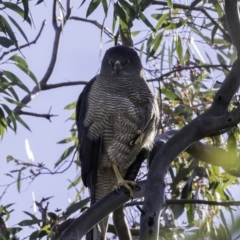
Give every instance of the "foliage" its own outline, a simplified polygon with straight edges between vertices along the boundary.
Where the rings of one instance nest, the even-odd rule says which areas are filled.
[[[103,19],[109,18],[112,24],[111,41],[120,42],[118,28],[119,24],[123,30],[131,31],[134,38],[134,45],[142,59],[148,81],[159,95],[159,104],[161,108],[160,123],[160,132],[165,132],[173,128],[180,129],[208,108],[223,79],[227,75],[236,56],[236,52],[231,43],[226,27],[221,1],[192,1],[189,6],[181,4],[181,1],[156,1],[155,5],[151,6],[151,15],[143,10],[147,7],[140,0],[123,0],[115,1],[97,0],[87,1],[83,0],[80,4],[81,7],[87,5],[86,16],[88,20],[101,5]],[[186,153],[182,153],[172,164],[169,170],[169,175],[166,181],[167,185],[166,196],[173,199],[183,199],[217,201],[234,201],[228,186],[239,184],[238,179],[225,172],[220,168],[195,159]],[[163,239],[175,238],[180,239],[204,238],[209,239],[231,239],[237,232],[236,227],[239,221],[235,219],[233,209],[229,207],[224,209],[220,207],[202,204],[186,204],[185,208],[180,204],[168,208],[167,214],[168,218],[161,221]],[[0,57],[2,65],[11,63],[21,70],[33,80],[37,89],[41,88],[39,82],[29,68],[15,35],[16,29],[29,45],[27,35],[15,19],[17,14],[24,20],[23,24],[33,24],[29,14],[28,0],[23,0],[16,3],[8,2],[1,2],[5,15],[0,15],[0,27],[1,31],[0,44],[6,51]],[[68,207],[65,211],[49,212],[47,206],[43,206],[47,200],[43,199],[37,206],[45,212],[41,219],[36,218],[32,213],[24,212],[29,218],[19,222],[17,227],[3,228],[1,239],[17,239],[17,233],[27,226],[35,227],[29,239],[40,239],[45,236],[51,237],[55,234],[70,215],[81,209],[83,210],[89,199],[81,199],[82,190],[77,192],[77,198],[81,200]],[[25,103],[19,100],[19,89],[27,94],[32,93],[22,80],[13,72],[1,69],[0,78],[0,92],[2,99],[0,106],[0,134],[2,138],[8,127],[16,132],[19,123],[28,129],[28,125],[20,118],[22,108],[27,107]],[[68,120],[73,122],[69,137],[57,143],[62,144],[72,144],[62,154],[55,164],[55,171],[50,170],[42,164],[30,164],[10,156],[7,157],[8,162],[15,162],[17,168],[11,171],[10,176],[16,178],[17,190],[21,192],[21,181],[27,178],[33,181],[37,177],[47,173],[54,174],[62,169],[68,158],[74,154],[78,144],[75,121],[75,110],[76,102],[68,104],[65,108],[71,112]],[[240,130],[236,127],[226,132],[223,136],[212,136],[204,140],[206,144],[225,148],[229,153],[237,155],[237,150]],[[139,211],[131,209],[126,209],[129,225],[134,226],[139,224]],[[11,214],[11,204],[0,207],[0,219],[7,221]],[[180,228],[174,220],[182,214],[184,209],[186,210],[185,223]],[[77,175],[68,188],[82,186],[81,176]],[[232,102],[231,109],[238,103],[238,96],[235,96]],[[226,221],[225,211],[231,216],[231,224]],[[136,23],[138,19],[143,24],[138,28]],[[80,168],[78,160],[70,162],[75,164]],[[44,1],[38,0],[37,5]],[[219,224],[215,224],[217,217]],[[101,26],[102,32],[105,26]],[[142,171],[147,171],[145,167]]]
[[[28,38],[23,30],[16,20],[18,14],[25,23],[31,26],[32,22],[28,14],[28,0],[23,0],[23,1],[16,3],[1,1],[0,4],[2,9],[4,9],[3,14],[5,15],[0,15],[0,29],[1,33],[0,38],[0,44],[4,50],[12,47],[11,51],[6,50],[0,57],[1,65],[13,64],[27,75],[31,79],[35,82],[36,86],[40,87],[36,78],[29,68],[27,63],[24,58],[21,52],[15,32],[17,30],[24,39],[28,45],[29,43]],[[12,106],[17,109],[19,108],[26,107],[25,103],[20,102],[18,95],[18,90],[19,88],[27,93],[31,92],[26,85],[21,81],[18,76],[12,72],[7,71],[2,69],[0,75],[0,90],[2,98],[2,101],[0,105],[0,136],[3,137],[6,130],[9,128],[16,132],[17,128],[17,122],[21,124],[29,130],[30,130],[28,126],[22,119],[19,115],[18,111],[12,111]],[[11,54],[11,52],[17,51],[19,52],[16,54]],[[20,3],[24,8],[19,7]],[[5,57],[7,54],[8,58]]]

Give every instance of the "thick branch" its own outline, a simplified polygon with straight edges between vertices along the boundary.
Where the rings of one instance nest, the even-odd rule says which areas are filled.
[[[206,112],[195,119],[188,125],[183,128],[170,139],[155,156],[149,170],[148,174],[143,211],[146,213],[141,216],[140,240],[154,240],[158,238],[159,232],[159,221],[161,212],[165,205],[164,192],[165,194],[165,185],[164,183],[168,168],[171,163],[177,156],[194,142],[199,140],[219,130],[227,127],[239,121],[239,107],[234,110],[230,113],[227,114],[228,106],[233,96],[238,90],[240,82],[240,59],[237,59],[233,65],[232,70],[226,78],[221,87],[217,93],[212,105]],[[226,5],[231,1],[226,1]],[[234,11],[238,11],[237,7]]]
[[[128,225],[126,221],[124,213],[124,209],[123,205],[121,206],[113,212],[113,220],[115,228],[115,230],[119,239],[120,240],[131,240],[131,234],[129,230]]]
[[[234,0],[227,0],[229,1],[225,1],[225,7],[226,19],[228,28],[232,41],[236,48],[238,53],[238,57],[240,54],[240,25],[238,7],[238,1]]]
[[[97,202],[90,208],[86,211],[69,226],[63,233],[60,238],[60,240],[81,240],[84,236],[89,230],[106,216],[118,208],[130,199],[129,193],[125,192],[124,188],[121,188],[118,192],[114,191],[108,194],[100,200]],[[137,183],[141,190],[137,191],[133,189],[134,198],[139,198],[143,196],[145,191],[145,181],[142,181]]]
[[[51,75],[53,71],[57,58],[58,51],[60,43],[60,39],[62,34],[62,28],[60,27],[56,27],[55,24],[54,17],[55,19],[56,2],[58,0],[56,0],[54,1],[53,2],[53,12],[54,16],[52,16],[53,20],[53,26],[55,26],[55,38],[53,44],[53,48],[49,65],[45,74],[39,83],[40,87],[36,86],[32,89],[31,93],[26,95],[21,101],[21,103],[27,104],[28,103],[36,96],[36,94],[40,92],[42,87],[45,86]],[[21,109],[23,107],[17,107],[13,110],[18,113]]]

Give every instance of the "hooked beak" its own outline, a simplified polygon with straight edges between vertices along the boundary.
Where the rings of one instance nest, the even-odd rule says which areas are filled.
[[[118,72],[119,74],[122,68],[121,63],[119,60],[117,60],[114,65],[114,69],[118,75]]]

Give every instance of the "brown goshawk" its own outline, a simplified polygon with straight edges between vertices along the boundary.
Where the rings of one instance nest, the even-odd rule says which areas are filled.
[[[84,185],[90,189],[91,199],[91,203],[96,202],[115,188],[123,186],[129,190],[130,196],[133,196],[131,188],[137,184],[132,181],[126,181],[124,178],[129,167],[143,148],[148,149],[152,148],[154,138],[157,133],[159,115],[159,111],[157,101],[144,78],[144,73],[140,59],[133,48],[125,46],[115,46],[106,51],[102,63],[100,73],[87,84],[79,97],[76,110],[76,121],[78,129],[79,145],[79,151],[81,163],[82,178]]]

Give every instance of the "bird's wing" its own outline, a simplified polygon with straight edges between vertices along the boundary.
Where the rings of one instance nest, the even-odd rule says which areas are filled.
[[[102,145],[102,138],[100,135],[97,140],[92,140],[88,138],[88,127],[85,127],[83,122],[85,118],[88,106],[88,98],[90,90],[92,85],[96,79],[95,77],[90,80],[81,93],[78,100],[76,108],[76,122],[78,130],[79,147],[79,151],[81,164],[81,168],[82,178],[84,185],[90,189],[91,199],[91,203],[94,203],[95,196],[95,185],[97,181],[97,171],[100,158],[101,151]]]

